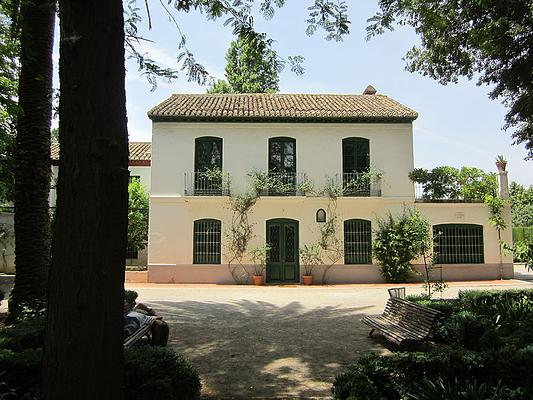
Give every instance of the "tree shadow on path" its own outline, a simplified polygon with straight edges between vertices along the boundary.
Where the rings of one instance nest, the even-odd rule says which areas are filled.
[[[296,300],[282,307],[263,301],[238,300],[223,302],[207,302],[189,301],[179,302],[163,301],[150,303],[170,325],[170,346],[187,356],[200,372],[203,383],[203,394],[208,398],[218,399],[231,398],[329,398],[331,385],[336,374],[364,353],[370,351],[381,353],[388,352],[382,345],[368,337],[368,328],[360,322],[364,312],[373,306],[367,306],[348,308],[336,306],[327,306],[310,309]]]

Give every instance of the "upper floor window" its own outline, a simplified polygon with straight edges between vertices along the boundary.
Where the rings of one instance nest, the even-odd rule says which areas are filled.
[[[222,195],[222,178],[220,174],[214,173],[208,173],[208,171],[222,171],[222,138],[210,137],[200,137],[195,140],[195,151],[194,180],[194,195]]]
[[[217,168],[222,170],[222,138],[210,137],[200,137],[195,140],[195,164],[194,168],[195,172],[202,172]]]
[[[285,137],[269,138],[269,172],[288,173],[296,173],[296,139]]]
[[[365,173],[370,171],[370,163],[369,140],[364,138],[345,138],[342,143],[343,177],[343,191],[344,195],[353,196],[369,196],[371,183]]]
[[[344,221],[344,252],[345,264],[368,264],[372,262],[371,228],[371,222],[367,220],[355,219],[352,219]]]
[[[194,222],[193,253],[193,264],[221,264],[221,223],[219,220],[211,219],[202,219]]]
[[[296,171],[296,139],[285,137],[269,138],[268,172],[274,178],[275,186],[280,186],[270,188],[269,193],[271,195],[282,194],[295,194],[297,182]]]
[[[369,140],[364,138],[345,138],[342,143],[343,169],[343,173],[349,173],[368,172],[370,167],[370,163]]]
[[[433,226],[434,244],[434,249],[437,255],[437,263],[444,264],[453,264],[484,263],[483,227],[481,225],[465,224],[442,224]]]

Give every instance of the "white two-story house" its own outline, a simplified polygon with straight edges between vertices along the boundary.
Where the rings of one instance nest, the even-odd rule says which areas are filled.
[[[407,174],[414,169],[413,142],[413,121],[418,117],[416,112],[386,96],[378,94],[370,85],[362,95],[299,94],[175,94],[148,112],[153,124],[148,273],[150,282],[201,283],[235,283],[231,273],[228,245],[233,213],[229,205],[230,197],[253,190],[252,176],[271,176],[284,187],[283,194],[275,188],[260,191],[258,199],[247,215],[253,234],[248,248],[269,244],[271,248],[266,270],[266,283],[299,283],[303,274],[297,248],[319,240],[320,225],[335,215],[343,253],[328,273],[328,283],[383,282],[379,268],[372,256],[372,240],[377,218],[401,212],[405,206],[417,207],[443,235],[439,255],[445,279],[487,279],[501,276],[497,233],[488,221],[488,208],[482,203],[420,203],[416,201],[414,185]],[[336,183],[341,189],[333,210],[331,200],[318,189]],[[512,257],[503,255],[503,276],[512,277]],[[366,173],[373,179],[353,186],[354,178]],[[228,185],[208,172],[220,170]],[[244,257],[245,268],[252,269],[252,259]],[[504,232],[504,237],[510,240],[510,232]]]

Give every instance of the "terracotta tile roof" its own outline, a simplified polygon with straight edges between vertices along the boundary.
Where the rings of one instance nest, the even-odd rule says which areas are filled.
[[[175,94],[150,110],[147,115],[154,121],[238,121],[265,122],[409,122],[415,120],[418,114],[413,110],[384,95],[370,93],[361,95],[319,94]]]
[[[135,161],[147,162],[151,161],[151,142],[129,142],[129,158],[130,162]],[[59,143],[52,143],[51,148],[51,159],[54,161],[58,161],[60,152]]]

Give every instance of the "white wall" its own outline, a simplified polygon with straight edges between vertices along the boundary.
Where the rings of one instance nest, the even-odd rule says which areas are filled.
[[[182,195],[184,191],[184,173],[194,171],[194,152],[195,138],[206,136],[223,137],[223,170],[230,173],[234,192],[241,192],[249,186],[247,175],[254,168],[266,171],[268,167],[268,138],[284,136],[296,139],[296,160],[297,172],[305,173],[310,180],[319,188],[323,187],[326,175],[342,174],[342,139],[350,137],[361,137],[370,139],[370,165],[384,172],[382,183],[382,193],[384,197],[412,198],[414,194],[414,187],[407,174],[413,169],[413,149],[412,124],[338,124],[234,123],[180,123],[161,122],[153,123],[152,146],[152,192],[154,196]]]

